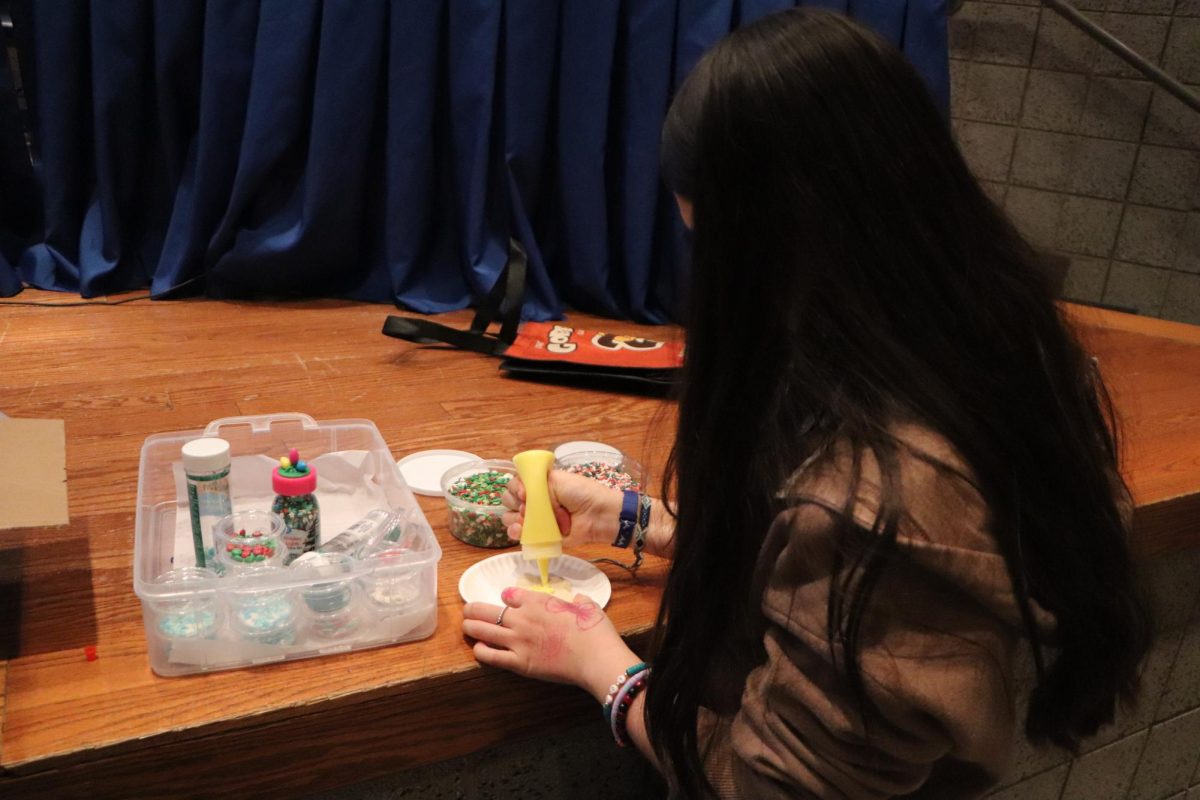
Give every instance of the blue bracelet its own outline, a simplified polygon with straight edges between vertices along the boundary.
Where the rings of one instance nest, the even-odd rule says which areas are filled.
[[[626,489],[623,493],[622,509],[620,513],[618,533],[612,544],[615,547],[624,548],[628,547],[638,523],[640,493]]]

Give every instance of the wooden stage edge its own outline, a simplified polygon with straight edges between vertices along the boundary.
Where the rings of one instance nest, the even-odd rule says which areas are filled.
[[[19,768],[3,775],[0,786],[6,799],[55,797],[64,800],[90,800],[105,796],[188,796],[265,797],[317,791],[446,760],[534,736],[558,733],[600,714],[592,699],[574,688],[532,681],[498,670],[472,669],[409,682],[396,692],[371,691],[327,701],[286,716],[267,714],[253,720],[253,729],[230,723],[186,731],[186,735],[83,752],[42,764],[28,774]],[[288,760],[295,757],[297,742],[307,742],[327,769],[299,770]],[[648,633],[626,637],[636,649],[647,645]],[[444,736],[447,724],[459,726],[456,736]],[[181,785],[199,787],[195,793],[180,790]]]

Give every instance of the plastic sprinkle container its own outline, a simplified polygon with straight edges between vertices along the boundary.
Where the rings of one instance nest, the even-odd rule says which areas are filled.
[[[295,644],[297,637],[297,617],[293,590],[277,579],[282,568],[274,566],[254,566],[236,576],[238,583],[229,592],[232,629],[235,635],[251,643],[289,646]]]
[[[367,556],[374,568],[359,580],[367,603],[383,629],[403,630],[411,625],[414,615],[420,614],[420,599],[426,591],[424,584],[427,579],[420,566],[420,554],[400,545],[377,551]]]
[[[133,589],[141,601],[150,667],[159,675],[174,676],[313,657],[428,638],[436,629],[437,566],[442,554],[433,532],[374,423],[364,420],[317,421],[303,413],[218,419],[204,429],[151,435],[142,446],[135,528]],[[286,546],[269,555],[264,539],[271,538],[273,527],[248,525],[245,512],[256,511],[270,518],[270,464],[294,447],[311,460],[340,459],[342,480],[353,480],[356,470],[370,500],[359,509],[335,493],[327,513],[335,515],[331,535],[377,508],[391,516],[390,528],[375,550],[404,552],[403,558],[332,555],[336,574],[277,565],[275,560]],[[230,484],[235,523],[230,525],[240,561],[218,576],[217,570],[196,568],[181,455],[184,442],[215,435],[230,442],[232,462]],[[256,476],[266,493],[253,494]],[[391,602],[379,603],[371,598],[374,591]]]
[[[358,631],[361,616],[354,607],[353,574],[356,559],[344,554],[308,553],[305,561],[293,563],[292,569],[307,571],[320,580],[301,589],[300,594],[312,634],[323,639],[343,639],[351,636]]]
[[[381,616],[409,613],[421,594],[421,574],[419,568],[419,554],[402,547],[393,547],[370,554],[369,558],[376,568],[361,579],[365,596]]]
[[[309,584],[300,590],[301,596],[310,611],[317,614],[341,611],[350,605],[352,597],[352,575],[356,559],[342,554],[316,554],[313,558],[298,565],[294,569],[306,570],[317,582]]]
[[[556,459],[554,468],[590,478],[614,490],[644,492],[644,469],[640,463],[623,455],[607,451],[581,451]]]
[[[514,464],[506,460],[481,460],[450,468],[442,477],[441,486],[449,508],[449,528],[452,535],[466,544],[487,548],[503,548],[513,546],[516,542],[508,538],[502,516],[506,510],[500,501],[509,481],[517,473]]]
[[[193,640],[214,638],[218,629],[220,610],[214,591],[202,589],[216,584],[217,572],[204,568],[187,567],[168,571],[154,581],[163,590],[153,605],[157,620],[154,632],[157,636],[170,640]]]
[[[213,539],[216,552],[216,570],[218,574],[230,574],[260,566],[282,566],[288,551],[283,538],[286,526],[280,516],[267,511],[253,510],[233,513],[219,520],[213,527]]]

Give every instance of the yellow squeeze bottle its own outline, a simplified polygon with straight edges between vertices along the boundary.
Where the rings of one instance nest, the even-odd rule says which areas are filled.
[[[550,591],[548,564],[550,559],[562,555],[562,536],[555,517],[549,496],[548,475],[554,460],[554,454],[545,450],[530,450],[514,455],[513,460],[526,492],[525,513],[521,537],[522,558],[526,560],[535,560],[538,564],[542,591]]]

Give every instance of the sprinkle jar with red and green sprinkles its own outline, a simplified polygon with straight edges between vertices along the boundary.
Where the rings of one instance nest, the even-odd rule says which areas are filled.
[[[641,492],[643,487],[642,478],[643,471],[641,465],[631,459],[609,452],[589,452],[585,451],[562,457],[557,460],[556,468],[594,480],[614,490]]]
[[[274,557],[278,551],[279,545],[277,541],[265,536],[261,529],[250,532],[243,528],[225,545],[227,557],[234,562],[246,564],[266,562]]]
[[[267,565],[282,565],[288,551],[284,540],[285,524],[281,517],[271,512],[255,511],[236,512],[221,519],[214,527],[214,541],[217,552],[217,567],[220,572],[240,572],[246,568]]]
[[[623,491],[640,491],[640,482],[630,474],[619,467],[599,461],[590,461],[569,466],[566,471],[574,474],[578,474],[601,483],[610,488]]]
[[[510,474],[494,470],[472,474],[458,480],[448,489],[451,495],[466,502],[492,506],[500,505],[502,496],[511,478]]]
[[[450,470],[442,478],[443,491],[449,506],[449,525],[451,534],[464,543],[484,548],[503,548],[517,543],[508,538],[502,516],[506,510],[501,500],[509,482],[515,474],[515,468],[510,461],[488,460],[465,464]]]

